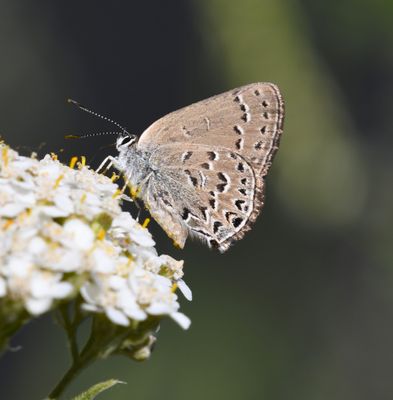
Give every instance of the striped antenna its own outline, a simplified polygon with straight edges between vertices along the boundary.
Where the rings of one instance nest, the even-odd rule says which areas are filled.
[[[95,133],[79,135],[69,134],[71,135],[65,135],[65,139],[82,139],[90,137],[98,136],[111,135],[119,135],[124,132],[98,132],[96,133]]]
[[[130,134],[126,129],[117,122],[103,115],[97,113],[87,108],[76,101],[72,99],[68,99],[67,102],[71,104],[75,105],[80,109],[94,116],[102,119],[111,123],[121,129],[124,133]]]

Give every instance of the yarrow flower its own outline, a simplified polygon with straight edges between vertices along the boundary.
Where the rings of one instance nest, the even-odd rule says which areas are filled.
[[[82,315],[99,316],[100,327],[111,325],[116,332],[122,332],[123,339],[115,350],[125,352],[137,359],[148,357],[158,323],[162,317],[169,316],[186,330],[191,321],[179,311],[177,288],[191,301],[191,292],[183,280],[183,261],[177,261],[167,255],[158,255],[151,234],[128,213],[122,211],[121,204],[125,197],[113,180],[90,169],[82,163],[75,169],[61,164],[54,155],[47,155],[43,160],[21,156],[4,144],[0,144],[0,349],[5,346],[9,337],[23,322],[75,300]],[[135,347],[136,342],[144,345]]]

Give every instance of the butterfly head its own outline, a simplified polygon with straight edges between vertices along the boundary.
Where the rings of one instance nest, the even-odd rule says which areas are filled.
[[[118,137],[116,141],[116,147],[119,152],[128,148],[136,144],[137,140],[137,136],[135,135],[130,134],[127,132],[122,132]]]

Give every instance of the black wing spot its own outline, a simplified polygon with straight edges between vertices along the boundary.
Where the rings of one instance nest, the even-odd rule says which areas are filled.
[[[188,219],[190,214],[190,210],[187,208],[183,208],[183,211],[181,216],[183,220],[187,220]]]
[[[197,187],[198,182],[197,178],[193,177],[194,176],[189,176],[189,178],[191,182],[194,187]]]
[[[234,129],[234,130],[237,134],[242,135],[243,133],[241,129],[238,125],[235,125],[233,129]]]
[[[241,118],[244,122],[247,122],[248,121],[248,117],[247,113],[244,113]]]
[[[237,159],[237,155],[235,153],[231,152],[229,154],[232,159]]]
[[[188,136],[191,136],[191,132],[185,127],[187,126],[182,126],[183,133]]]
[[[209,203],[212,208],[215,209],[216,207],[216,200],[214,199],[209,199]]]
[[[184,154],[182,158],[182,160],[183,162],[190,159],[193,153],[194,152],[189,151],[185,153]]]
[[[220,180],[226,183],[228,182],[228,180],[226,176],[221,172],[218,172],[217,175]]]
[[[236,207],[240,210],[242,210],[243,204],[245,204],[245,201],[243,200],[236,200],[235,203]]]
[[[190,170],[186,169],[184,171],[186,175],[190,176],[191,174]]]
[[[228,211],[225,213],[225,217],[228,222],[230,222],[231,215],[232,216],[237,215],[237,214],[233,212]]]
[[[210,239],[209,242],[210,246],[214,248],[218,248],[218,242],[216,240],[212,239]]]
[[[237,170],[240,172],[244,172],[244,164],[241,162],[240,161],[237,165]]]
[[[210,164],[208,163],[205,163],[201,164],[201,167],[207,170],[211,169],[210,168]]]
[[[239,151],[241,148],[242,139],[238,139],[235,144],[236,147]]]
[[[256,150],[260,150],[262,147],[263,143],[264,142],[261,141],[257,142],[254,146],[254,147]]]
[[[242,184],[245,185],[247,184],[247,178],[242,178],[241,181]]]
[[[258,96],[260,95],[260,91],[259,90],[255,90],[254,93],[257,97]]]
[[[241,104],[240,107],[240,109],[244,112],[248,111],[247,110],[246,106],[244,105],[246,104]]]
[[[268,107],[269,104],[264,100],[263,100],[262,104],[264,107]]]
[[[245,189],[241,188],[237,190],[240,191],[238,192],[245,196],[247,195],[247,191]]]
[[[216,232],[220,229],[219,228],[223,226],[221,222],[217,221],[215,221],[213,225],[213,232],[216,233],[218,233]]]
[[[207,214],[208,208],[206,207],[201,207],[199,208],[202,214],[205,221],[207,221],[207,216],[208,218]]]
[[[211,151],[207,152],[207,153],[209,160],[213,161],[217,159],[217,153],[213,151]]]
[[[223,184],[218,184],[216,187],[218,191],[222,193],[222,191],[223,193],[227,185],[227,183],[221,183]]]
[[[268,113],[265,111],[263,114],[263,116],[265,119],[269,119]]]
[[[241,97],[237,96],[234,98],[234,102],[239,103],[240,103],[240,98]]]
[[[232,222],[232,224],[236,229],[243,221],[243,219],[239,217],[235,218],[234,218]]]
[[[260,130],[261,133],[264,134],[266,133],[266,126],[263,126]]]

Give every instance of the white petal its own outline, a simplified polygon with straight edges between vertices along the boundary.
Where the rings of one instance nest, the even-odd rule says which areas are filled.
[[[91,304],[83,303],[81,307],[83,310],[91,312],[98,312],[102,310],[100,308],[96,306]]]
[[[37,274],[31,278],[30,281],[30,290],[32,295],[36,298],[40,298],[51,297],[50,295],[51,287],[53,283],[53,280],[46,277],[41,274]]]
[[[146,309],[147,312],[152,315],[161,315],[172,314],[174,310],[169,304],[161,303],[160,303],[157,302],[152,304],[148,307]]]
[[[114,218],[112,222],[112,228],[120,228],[127,231],[128,230],[136,224],[136,222],[129,213],[125,212],[122,212],[122,213]]]
[[[129,321],[125,314],[122,312],[112,307],[109,307],[105,309],[107,317],[116,324],[124,326],[128,326],[129,325]]]
[[[190,327],[191,323],[191,320],[184,314],[179,312],[175,312],[170,315],[170,316],[173,320],[179,324],[182,328],[186,330]]]
[[[91,228],[85,223],[77,219],[73,219],[68,221],[64,224],[64,230],[72,240],[66,244],[70,247],[74,247],[81,250],[89,250],[93,244],[94,240],[94,234]]]
[[[181,279],[180,279],[176,281],[176,282],[179,289],[187,300],[192,301],[192,292],[188,285]]]
[[[57,207],[67,213],[67,215],[71,214],[74,210],[74,206],[72,201],[70,200],[69,196],[62,194],[58,194],[54,196],[54,202]]]
[[[114,259],[108,255],[105,251],[99,248],[98,248],[93,251],[93,252],[91,256],[92,257],[93,269],[95,272],[104,273],[110,273],[114,271],[116,267],[116,265]]]
[[[85,301],[92,304],[99,302],[100,290],[98,286],[92,283],[88,282],[80,289],[80,292]]]
[[[52,293],[52,297],[57,299],[61,299],[65,298],[71,294],[73,290],[73,286],[68,282],[58,282],[53,288]]]
[[[39,207],[39,209],[43,214],[49,217],[55,218],[64,217],[68,216],[70,214],[65,211],[61,209],[56,206],[43,206]]]
[[[130,234],[131,240],[132,240],[139,245],[145,247],[152,247],[155,245],[155,241],[152,239],[151,235],[147,229],[141,227],[137,227],[131,230],[133,231]]]
[[[46,250],[47,246],[46,242],[41,238],[39,237],[35,237],[30,241],[28,249],[31,254],[37,255],[44,252]]]
[[[24,211],[26,207],[27,206],[23,204],[11,203],[0,207],[0,216],[5,217],[11,218],[15,217],[23,211]]]
[[[125,279],[117,275],[113,275],[109,277],[109,287],[115,290],[119,290],[125,287],[127,283]]]
[[[36,299],[31,298],[27,300],[26,304],[26,308],[29,313],[33,315],[39,315],[49,310],[51,306],[52,302],[52,299],[48,298]]]
[[[132,308],[131,307],[123,309],[127,316],[134,320],[138,321],[142,321],[146,319],[147,318],[147,314],[141,309],[137,307]]]

